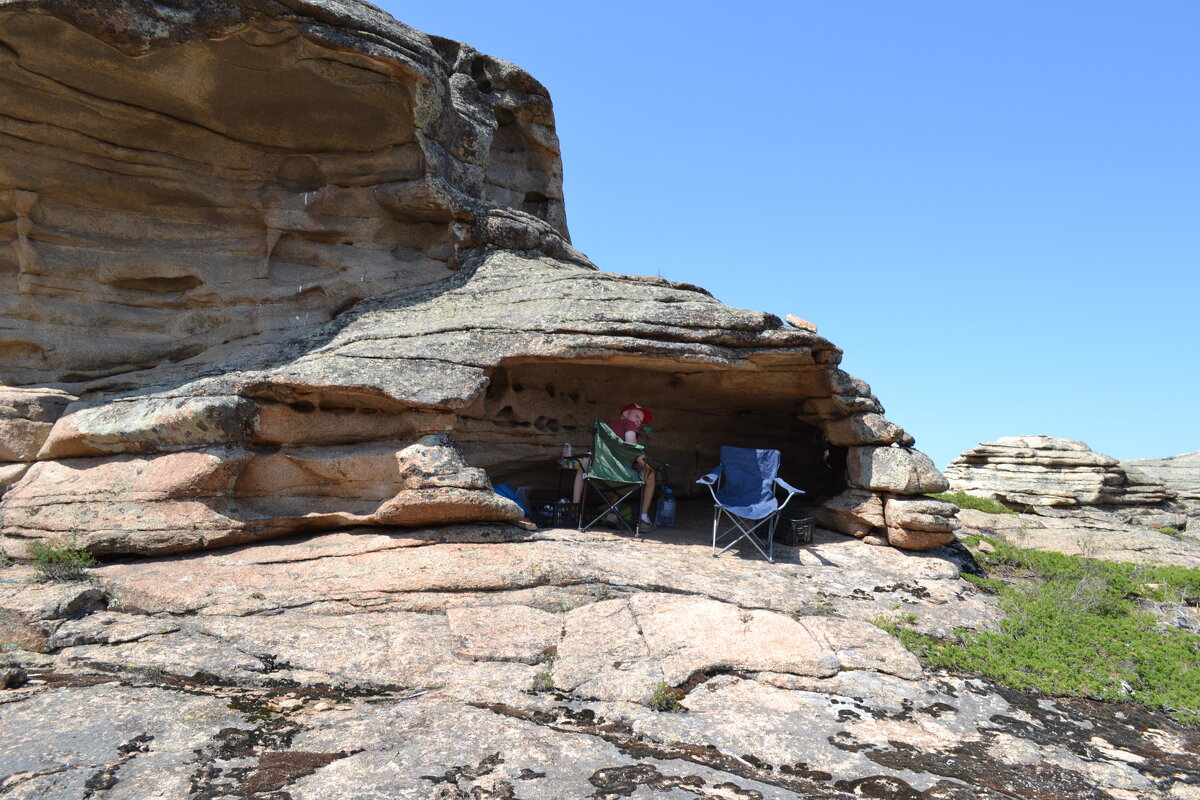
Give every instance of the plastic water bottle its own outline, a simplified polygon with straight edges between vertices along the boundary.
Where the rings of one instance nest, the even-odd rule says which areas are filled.
[[[656,525],[660,527],[672,527],[675,525],[676,501],[671,489],[668,487],[664,487],[658,503]]]
[[[572,523],[572,516],[573,504],[566,498],[562,498],[556,503],[554,511],[554,521],[556,527],[571,527]]]
[[[561,456],[564,461],[570,460],[573,456],[573,448],[571,442],[565,442],[562,447],[562,454]]]

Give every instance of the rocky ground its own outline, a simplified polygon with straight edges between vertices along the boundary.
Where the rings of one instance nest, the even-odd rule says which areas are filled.
[[[1018,546],[1106,560],[1153,564],[1164,564],[1200,568],[1200,532],[1188,530],[1171,533],[1134,524],[1109,509],[1082,508],[1070,512],[1051,509],[1039,509],[1037,513],[997,514],[965,509],[959,510],[959,518],[963,525],[959,536],[975,534],[1000,537]]]
[[[931,673],[869,619],[908,611],[927,634],[992,624],[997,609],[959,575],[971,559],[958,545],[915,554],[819,530],[811,547],[785,548],[774,566],[744,551],[713,559],[698,526],[657,532],[639,541],[612,534],[469,525],[419,531],[346,531],[203,554],[105,563],[86,584],[31,583],[28,566],[0,569],[0,631],[10,653],[33,680],[0,693],[0,795],[15,798],[577,798],[929,797],[1200,798],[1200,733],[1137,707],[1037,697],[968,677]],[[666,683],[681,709],[654,710],[651,698]]]

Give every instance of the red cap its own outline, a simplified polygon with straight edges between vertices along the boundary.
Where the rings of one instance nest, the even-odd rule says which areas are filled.
[[[643,411],[644,415],[644,424],[651,424],[653,419],[653,414],[651,410],[636,403],[631,403],[622,408],[622,415],[626,412],[636,409]]]

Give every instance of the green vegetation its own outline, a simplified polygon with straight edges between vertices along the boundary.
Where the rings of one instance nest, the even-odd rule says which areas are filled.
[[[250,722],[259,722],[269,720],[273,714],[279,713],[263,702],[253,697],[239,697],[235,696],[226,706],[245,715]]]
[[[68,582],[81,581],[87,578],[86,569],[96,565],[96,560],[89,552],[76,546],[44,541],[36,541],[29,548],[32,565],[38,573],[39,579],[43,581]]]
[[[958,491],[951,493],[930,494],[926,496],[955,504],[961,508],[978,510],[987,513],[1014,514],[1018,512],[994,500],[970,495],[962,491]]]
[[[892,616],[875,619],[876,624],[899,638],[903,644],[932,666],[985,676],[1009,687],[1058,695],[1135,702],[1170,712],[1183,722],[1200,722],[1200,635],[1163,624],[1160,618],[1140,607],[1138,600],[1195,605],[1200,598],[1200,569],[1110,562],[1025,549],[989,539],[995,552],[975,554],[989,577],[963,576],[983,590],[997,595],[1005,614],[996,631],[959,631],[956,640],[940,640],[917,633],[911,626],[914,619]],[[963,541],[973,548],[982,538],[971,536]]]
[[[674,712],[682,710],[682,706],[679,701],[676,691],[666,683],[664,682],[658,684],[654,691],[647,700],[647,704],[652,710],[663,712]]]
[[[259,591],[254,591],[249,596],[250,598],[256,600],[265,600],[266,596],[263,592]]]
[[[1175,528],[1171,526],[1165,526],[1157,529],[1157,531],[1163,534],[1175,537],[1179,537],[1181,534],[1181,532]]]

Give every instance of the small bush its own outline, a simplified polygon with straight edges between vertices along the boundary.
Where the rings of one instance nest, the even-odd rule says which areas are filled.
[[[1171,526],[1165,526],[1157,529],[1158,532],[1169,536],[1176,537],[1180,537],[1181,532],[1175,528]]]
[[[1200,569],[1108,562],[1019,548],[1004,542],[989,539],[994,552],[976,552],[976,558],[990,572],[987,578],[966,577],[971,583],[996,595],[1005,614],[996,631],[959,631],[953,640],[940,640],[915,632],[906,618],[887,615],[874,621],[932,666],[986,676],[1005,686],[1049,694],[1134,702],[1171,712],[1183,722],[1200,722],[1200,636],[1190,630],[1163,626],[1160,619],[1142,608],[1144,601],[1194,604],[1200,596]]]
[[[663,712],[674,712],[682,710],[682,706],[674,689],[666,683],[662,681],[655,689],[647,701],[647,705],[653,710]]]
[[[974,496],[961,491],[950,493],[928,494],[929,497],[952,503],[960,508],[978,510],[986,513],[1007,514],[1014,514],[1018,512],[992,499]]]
[[[42,581],[67,582],[81,581],[87,578],[86,569],[95,566],[97,562],[90,552],[75,546],[55,542],[37,541],[30,546],[31,563]]]

